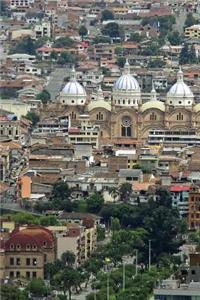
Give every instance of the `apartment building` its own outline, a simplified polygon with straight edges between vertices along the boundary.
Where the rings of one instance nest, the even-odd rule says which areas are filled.
[[[193,188],[192,188],[189,194],[189,215],[188,220],[189,224],[189,229],[193,230],[195,229],[199,229],[200,227],[200,189],[196,187],[195,187]]]
[[[200,37],[200,24],[197,24],[193,25],[189,27],[185,28],[185,37],[188,38],[195,38],[199,39]]]
[[[44,263],[53,263],[55,259],[55,240],[52,233],[44,227],[40,226],[34,226],[32,225],[22,229],[16,228],[11,234],[8,240],[1,244],[1,250],[0,254],[1,266],[0,275],[3,277],[0,279],[11,278],[25,278],[29,279],[34,278],[44,278]]]

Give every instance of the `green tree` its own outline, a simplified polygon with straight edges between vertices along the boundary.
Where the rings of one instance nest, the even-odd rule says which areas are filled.
[[[30,111],[30,113],[29,111],[25,117],[24,115],[25,118],[31,121],[33,126],[34,126],[38,123],[36,122],[39,122],[39,116],[36,112],[32,111]]]
[[[127,202],[129,199],[132,192],[132,185],[130,183],[126,182],[122,184],[121,185],[119,189],[119,190],[121,201]]]
[[[126,61],[126,58],[124,57],[119,56],[121,57],[117,57],[117,65],[121,68],[123,68]]]
[[[169,36],[167,37],[171,45],[179,45],[181,44],[183,40],[182,37],[178,31],[173,31],[167,35]]]
[[[153,59],[155,60],[150,60],[148,64],[148,67],[151,68],[163,68],[161,67],[165,66],[166,63],[162,60],[160,59]]]
[[[76,258],[73,252],[69,251],[65,251],[67,252],[62,253],[61,258],[62,263],[66,266],[72,267],[75,263],[75,260]]]
[[[51,59],[56,61],[58,58],[58,53],[56,51],[52,51],[50,55],[50,57]]]
[[[120,37],[120,27],[117,23],[113,22],[111,22],[107,24],[103,27],[102,32],[102,34],[109,36],[112,38]]]
[[[78,273],[77,271],[73,269],[68,267],[69,268],[64,268],[64,270],[58,273],[54,276],[54,282],[56,286],[56,288],[62,290],[64,294],[65,297],[67,293],[68,291],[69,296],[69,300],[71,300],[72,292],[72,288],[75,287],[79,278],[78,277]]]
[[[56,217],[54,216],[42,216],[40,219],[40,225],[45,226],[52,226],[59,225],[59,223]]]
[[[87,28],[83,25],[82,24],[79,28],[79,34],[82,38],[82,41],[86,35],[87,37],[88,32]]]
[[[101,14],[101,22],[109,20],[114,20],[114,13],[112,11],[105,9],[107,10],[103,10]]]
[[[130,36],[130,41],[137,42],[138,42],[138,43],[142,41],[143,38],[142,37],[139,33],[135,32],[133,33],[131,33]]]
[[[12,284],[3,284],[1,285],[0,294],[0,299],[3,300],[26,300],[28,299],[28,295],[26,291],[21,291],[16,287]]]
[[[69,48],[74,47],[75,43],[71,38],[67,37],[61,37],[57,39],[56,40],[53,45],[54,48]]]
[[[14,48],[11,49],[10,53],[25,53],[30,55],[34,55],[36,54],[35,50],[36,48],[34,42],[31,38],[31,37],[27,36],[29,37],[26,37],[22,39],[20,39],[19,43],[18,41]]]
[[[101,67],[102,73],[102,74],[106,76],[110,76],[111,74],[111,73],[110,69],[105,67]]]
[[[53,199],[59,199],[64,200],[68,198],[70,194],[70,190],[67,183],[63,182],[65,181],[59,180],[61,181],[57,181],[53,186],[51,197]]]
[[[50,100],[51,97],[49,92],[48,91],[44,89],[43,91],[38,94],[36,98],[42,101],[43,104],[47,104]]]
[[[65,51],[63,52],[62,52],[58,60],[58,64],[74,64],[75,62],[75,56],[70,53],[66,51]]]
[[[17,213],[13,215],[11,215],[11,219],[17,224],[21,225],[26,224],[37,224],[39,223],[39,219],[38,218],[33,216],[31,213],[25,212],[20,212],[18,213]]]
[[[86,199],[87,207],[87,211],[93,213],[99,213],[103,205],[104,201],[103,196],[99,193],[94,193],[94,194],[90,196],[90,197]]]
[[[193,47],[192,46],[190,50],[187,44],[182,48],[179,58],[179,63],[180,65],[189,64],[193,64],[198,62],[198,59],[197,58]]]
[[[117,55],[121,55],[119,56],[123,55],[123,53],[124,49],[121,47],[116,47],[115,50],[115,54]]]
[[[104,228],[101,226],[97,226],[97,241],[103,241],[105,238],[105,228]]]
[[[93,39],[92,43],[94,44],[105,43],[111,43],[111,38],[107,36],[103,36],[99,35],[101,36],[97,36]]]
[[[196,24],[197,22],[197,21],[193,15],[192,13],[188,13],[186,18],[184,26],[187,27],[189,27]]]
[[[31,294],[34,297],[43,297],[47,295],[48,293],[47,289],[44,282],[41,278],[33,278],[29,284],[28,283],[27,289]]]

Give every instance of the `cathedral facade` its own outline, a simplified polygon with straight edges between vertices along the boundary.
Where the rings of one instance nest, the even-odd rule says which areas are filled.
[[[112,141],[118,139],[128,139],[145,140],[148,136],[149,130],[157,129],[182,130],[189,130],[194,129],[200,136],[200,103],[195,105],[194,96],[189,86],[184,83],[183,73],[181,69],[177,72],[177,80],[167,93],[165,102],[159,101],[156,94],[154,87],[152,87],[151,96],[148,102],[142,103],[141,90],[136,78],[130,74],[130,67],[128,62],[126,62],[123,73],[115,83],[113,87],[111,101],[105,101],[101,88],[98,89],[95,100],[89,101],[84,87],[77,82],[75,70],[73,68],[71,78],[61,92],[58,98],[57,109],[57,113],[68,115],[70,116],[72,125],[78,125],[79,114],[88,114],[92,123],[100,125],[102,141],[104,138]],[[56,114],[56,108],[53,113]]]

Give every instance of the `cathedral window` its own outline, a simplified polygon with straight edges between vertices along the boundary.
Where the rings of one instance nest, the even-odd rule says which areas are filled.
[[[73,112],[70,114],[71,118],[72,119],[76,119],[76,113]]]
[[[71,103],[75,103],[74,99],[73,101],[72,99]]]
[[[99,112],[96,116],[96,120],[103,120],[104,118],[103,117],[103,113]]]
[[[120,100],[118,100],[118,104],[120,104]]]
[[[131,137],[131,131],[132,127],[131,120],[129,116],[125,116],[122,118],[121,131],[121,135],[124,137]]]
[[[157,116],[153,111],[150,115],[150,121],[156,121],[157,120]]]
[[[130,100],[128,100],[128,104],[130,104]]]
[[[125,100],[123,100],[123,104],[125,104]]]
[[[177,114],[177,121],[183,121],[183,115],[184,114],[181,113]]]

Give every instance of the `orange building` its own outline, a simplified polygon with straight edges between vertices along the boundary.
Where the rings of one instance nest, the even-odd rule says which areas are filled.
[[[189,194],[189,220],[188,218],[189,224],[189,229],[193,230],[196,229],[200,229],[200,188],[196,187],[192,189]]]
[[[21,177],[20,177],[17,184],[17,197],[20,198],[24,199],[26,198],[30,198],[31,194],[31,188],[32,180],[30,176],[25,175]]]

